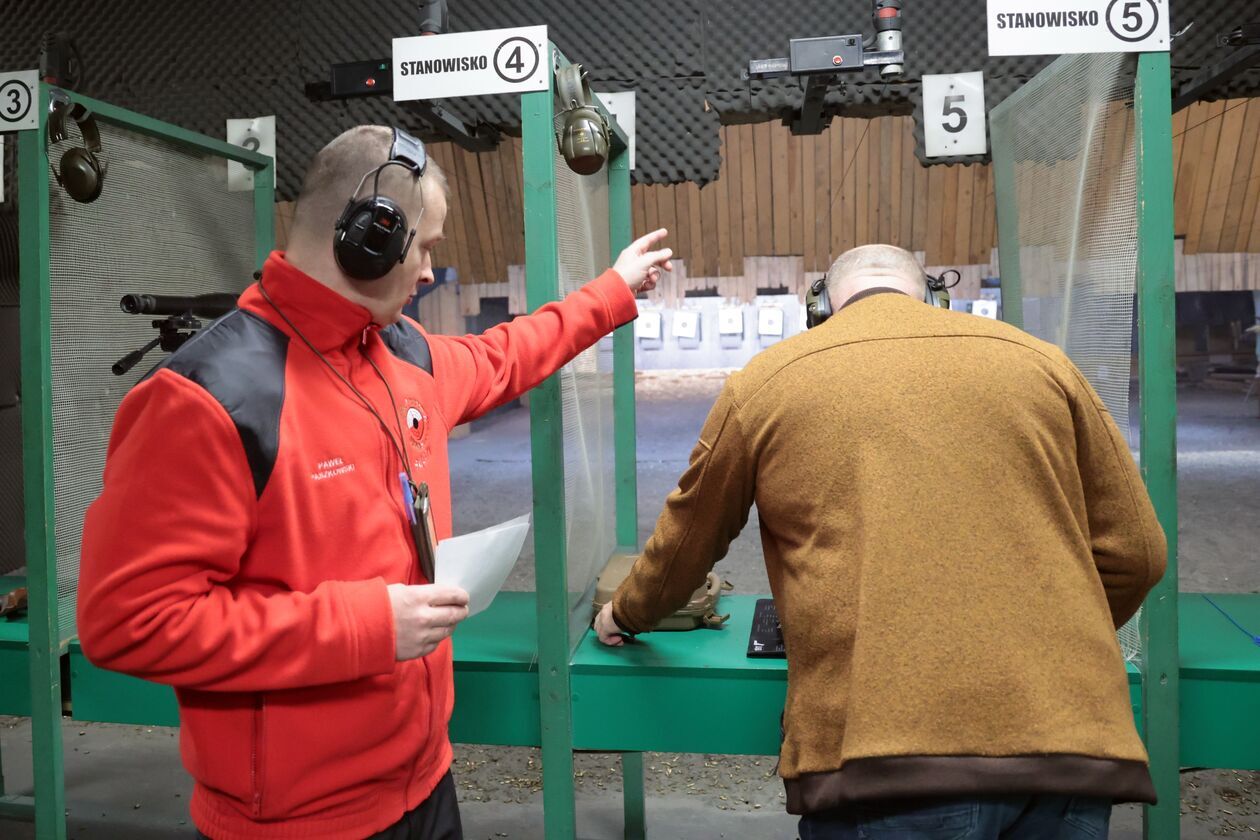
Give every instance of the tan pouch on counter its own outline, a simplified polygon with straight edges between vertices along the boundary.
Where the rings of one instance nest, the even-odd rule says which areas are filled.
[[[717,611],[722,592],[733,589],[732,584],[722,580],[715,572],[710,572],[707,576],[705,585],[696,590],[687,604],[652,628],[657,631],[677,631],[721,627],[730,615],[719,615]],[[618,587],[628,576],[639,555],[617,554],[611,557],[598,578],[593,603],[593,618],[610,601]]]

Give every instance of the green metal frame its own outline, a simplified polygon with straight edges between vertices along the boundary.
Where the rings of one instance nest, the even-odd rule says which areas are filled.
[[[1151,838],[1177,838],[1180,832],[1180,757],[1182,753],[1180,711],[1182,665],[1179,651],[1177,554],[1175,300],[1170,65],[1168,52],[1139,54],[1134,89],[1137,198],[1137,263],[1136,282],[1140,405],[1140,468],[1168,542],[1168,570],[1145,602],[1140,627],[1143,646],[1140,727],[1145,738],[1159,803],[1144,812],[1144,836]],[[1023,317],[1016,189],[1011,163],[995,154],[995,185],[1004,320],[1023,327]],[[1023,87],[993,109],[996,116],[1020,104]],[[1010,141],[999,121],[993,132],[993,149]]]
[[[0,816],[34,817],[38,840],[65,839],[65,804],[62,733],[62,657],[71,647],[58,623],[54,521],[50,271],[49,226],[50,169],[47,151],[47,121],[50,87],[41,82],[35,98],[40,125],[34,130],[21,132],[18,140],[20,263],[20,328],[26,565],[30,607],[28,640],[35,800],[0,796]],[[273,160],[268,157],[86,96],[71,94],[73,100],[87,106],[99,120],[247,165],[255,170],[256,247],[259,265],[273,245]]]
[[[539,684],[545,835],[558,840],[575,837],[576,815],[573,787],[573,722],[570,660],[580,639],[570,637],[571,604],[567,578],[563,429],[559,375],[552,375],[533,391],[530,402]],[[559,269],[554,121],[555,105],[554,76],[551,72],[547,89],[521,96],[522,120],[527,297],[530,312],[559,298]],[[637,519],[634,434],[634,365],[632,333],[624,326],[614,336],[614,389],[617,544],[631,548],[637,543]],[[604,111],[612,129],[609,165],[610,249],[615,254],[629,242],[631,228],[628,144],[623,129]],[[642,761],[632,756],[623,764],[628,774],[638,773],[637,783],[627,783],[627,825],[642,823]],[[549,42],[546,60],[556,70],[570,62]]]
[[[1144,835],[1153,838],[1177,838],[1180,830],[1179,687],[1178,572],[1178,527],[1176,469],[1176,381],[1173,162],[1169,52],[1140,54],[1138,61],[1134,98],[1137,175],[1137,273],[1139,385],[1141,407],[1140,468],[1168,544],[1168,567],[1163,578],[1147,598],[1140,623],[1143,652],[1143,724],[1159,804],[1145,812]]]

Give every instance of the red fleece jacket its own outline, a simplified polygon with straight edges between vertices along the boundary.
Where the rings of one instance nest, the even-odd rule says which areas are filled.
[[[422,583],[400,496],[400,459],[376,420],[265,301],[255,284],[242,295],[237,319],[259,317],[280,350],[283,387],[274,452],[262,481],[234,419],[245,406],[220,402],[221,384],[165,364],[133,389],[119,408],[110,440],[102,494],[87,512],[83,534],[78,623],[83,650],[97,665],[175,686],[180,704],[182,760],[196,782],[192,811],[195,824],[211,838],[358,838],[382,830],[428,797],[452,760],[446,728],[454,702],[450,642],[424,658],[397,664],[388,583]],[[264,266],[263,283],[277,306],[390,423],[398,415],[415,478],[430,485],[439,539],[452,534],[447,442],[449,430],[525,392],[637,312],[633,294],[611,269],[568,298],[478,336],[427,335],[433,375],[391,351],[367,312],[296,269],[274,252]],[[217,374],[248,379],[259,372],[248,362]]]

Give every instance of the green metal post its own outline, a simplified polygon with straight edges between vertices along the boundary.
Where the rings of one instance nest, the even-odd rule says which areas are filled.
[[[614,332],[614,395],[616,503],[616,531],[619,548],[626,551],[638,551],[637,464],[634,339],[632,322],[619,328]],[[623,146],[614,150],[609,163],[609,189],[610,251],[614,258],[633,240],[631,208],[629,157],[628,149]],[[641,840],[645,835],[645,810],[642,753],[622,753],[623,778],[624,834],[626,840]]]
[[[622,753],[624,816],[624,840],[644,840],[646,833],[643,754],[639,752]]]
[[[995,195],[998,231],[999,269],[1003,320],[1022,329],[1024,325],[1022,283],[1020,267],[1019,230],[1019,215],[1013,161],[1009,152],[1010,142],[1000,122],[991,119]]]
[[[274,219],[275,215],[274,198],[274,177],[275,165],[273,160],[263,167],[254,171],[255,246],[257,267],[260,269],[274,246]]]
[[[567,583],[563,423],[559,376],[555,373],[530,393],[530,410],[538,643],[539,686],[545,835],[550,840],[572,840],[576,833],[572,751],[573,733],[570,685],[569,609]],[[527,304],[531,312],[559,297],[559,261],[556,228],[556,186],[554,166],[553,95],[551,83],[546,90],[521,95]],[[553,67],[554,47],[549,45],[546,60]]]
[[[614,395],[616,503],[616,525],[617,543],[622,549],[633,551],[638,547],[637,474],[635,375],[633,324],[625,324],[614,332]],[[609,164],[609,186],[610,252],[614,258],[633,240],[631,209],[629,157],[627,148],[615,150]]]
[[[1168,52],[1140,54],[1135,85],[1137,192],[1137,277],[1140,409],[1141,413],[1140,466],[1147,488],[1168,541],[1168,569],[1145,603],[1141,624],[1143,656],[1143,724],[1159,804],[1145,811],[1144,836],[1162,840],[1179,837],[1179,658],[1177,602],[1178,579],[1177,558],[1178,524],[1176,473],[1176,385],[1173,184],[1171,122],[1170,61]]]
[[[39,840],[63,840],[66,835],[64,819],[65,805],[61,719],[62,701],[54,520],[52,415],[51,410],[51,324],[49,225],[49,167],[45,143],[48,88],[40,84],[36,104],[41,115],[39,129],[21,132],[18,139],[20,263],[20,337],[22,394],[23,476],[29,629],[33,764],[36,834]]]

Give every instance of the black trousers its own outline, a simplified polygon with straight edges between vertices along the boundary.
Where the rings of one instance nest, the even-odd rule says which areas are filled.
[[[463,840],[463,835],[453,775],[448,771],[429,797],[416,808],[402,816],[398,822],[366,840]],[[197,840],[210,840],[206,836],[197,832]]]

